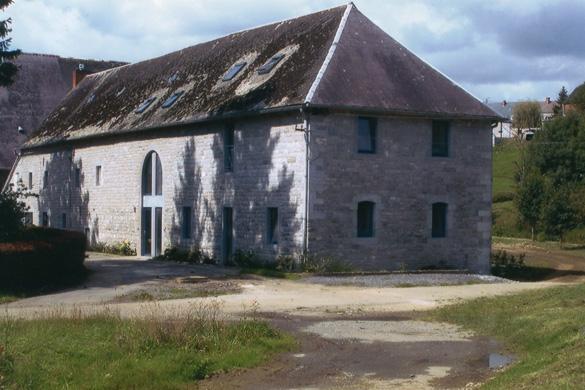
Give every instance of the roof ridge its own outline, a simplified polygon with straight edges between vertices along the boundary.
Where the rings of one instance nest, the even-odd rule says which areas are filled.
[[[310,104],[319,85],[332,59],[341,38],[341,36],[345,28],[348,17],[351,12],[355,6],[352,1],[346,5],[346,9],[341,19],[339,24],[338,29],[335,35],[332,43],[320,69],[319,70],[314,81],[311,86],[304,101],[305,104]]]

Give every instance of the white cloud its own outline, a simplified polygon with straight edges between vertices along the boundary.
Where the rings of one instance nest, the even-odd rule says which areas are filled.
[[[555,94],[563,83],[571,89],[584,80],[585,59],[567,58],[556,47],[549,50],[540,42],[534,42],[537,36],[527,31],[525,40],[523,26],[531,26],[531,18],[541,18],[549,9],[560,18],[565,6],[579,4],[574,0],[490,0],[454,0],[449,2],[430,0],[356,0],[357,7],[388,33],[426,60],[480,97],[513,99],[531,96],[535,98]],[[48,53],[72,57],[129,61],[134,62],[163,54],[239,30],[293,17],[339,5],[342,0],[311,1],[307,0],[266,1],[254,0],[18,0],[8,8],[7,14],[13,17],[13,45],[28,52]],[[578,52],[583,46],[580,40],[569,47]],[[512,49],[521,43],[527,46],[520,54]],[[520,23],[512,28],[509,21],[516,18]],[[564,25],[564,29],[579,31],[576,27]],[[501,31],[513,31],[514,37],[507,36]]]

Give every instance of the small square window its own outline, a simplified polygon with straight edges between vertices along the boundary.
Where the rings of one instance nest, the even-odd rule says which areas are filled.
[[[190,239],[191,237],[191,217],[192,211],[191,207],[183,207],[182,209],[181,218],[181,222],[182,238],[185,239]]]
[[[437,157],[448,157],[449,155],[450,125],[448,121],[432,121],[432,156]]]
[[[371,118],[360,117],[358,120],[358,153],[375,153],[376,149],[376,138],[377,122],[376,118]]]
[[[278,244],[278,208],[272,207],[267,208],[267,244],[272,245]]]
[[[102,167],[98,165],[97,167],[96,165],[96,182],[95,180],[96,186],[100,186],[102,182]]]
[[[447,223],[447,204],[439,202],[432,205],[432,238],[439,238],[446,237]]]

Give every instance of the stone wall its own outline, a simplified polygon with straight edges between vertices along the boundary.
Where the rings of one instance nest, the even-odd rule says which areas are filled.
[[[222,214],[223,206],[234,207],[234,248],[253,249],[266,255],[295,252],[302,249],[305,184],[304,134],[295,130],[297,118],[280,116],[235,122],[235,160],[233,173],[224,173],[223,138],[224,124],[207,124],[180,131],[163,130],[151,135],[106,142],[97,142],[22,156],[18,164],[13,181],[19,176],[28,185],[28,173],[33,172],[33,191],[40,195],[38,199],[30,198],[28,202],[34,215],[34,224],[40,224],[43,212],[49,212],[51,226],[61,227],[63,213],[67,215],[67,228],[83,231],[88,228],[91,241],[109,243],[130,240],[141,253],[141,178],[144,159],[150,151],[156,151],[161,159],[164,179],[163,248],[175,245],[186,247],[196,245],[210,252],[217,258],[221,258]],[[266,244],[267,207],[279,207],[279,242],[276,246]],[[193,208],[192,239],[181,239],[180,212],[185,205]],[[102,166],[102,184],[96,187],[96,168]],[[75,184],[75,168],[80,168],[81,176],[80,189]],[[48,187],[43,188],[43,173],[47,169],[49,177]]]
[[[313,116],[311,122],[312,136],[310,182],[310,250],[349,261],[363,269],[378,269],[394,270],[404,268],[414,269],[438,264],[484,272],[488,272],[491,235],[491,130],[488,123],[473,121],[455,121],[451,123],[450,157],[431,157],[431,120],[415,119],[379,118],[377,132],[377,150],[375,154],[357,154],[357,117],[349,115]],[[357,238],[357,203],[364,200],[375,201],[375,234],[373,238]],[[431,211],[433,202],[448,202],[447,236],[443,238],[431,238]]]

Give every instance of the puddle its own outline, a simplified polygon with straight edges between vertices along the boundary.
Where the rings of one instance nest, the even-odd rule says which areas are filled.
[[[489,355],[489,368],[492,369],[499,369],[505,367],[509,365],[514,361],[513,357],[500,354],[496,353],[492,353],[490,354]]]

